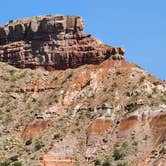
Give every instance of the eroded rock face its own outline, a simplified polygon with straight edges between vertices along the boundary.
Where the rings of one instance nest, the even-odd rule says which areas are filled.
[[[78,16],[71,16],[53,15],[48,16],[44,16],[36,17],[13,21],[5,25],[0,27],[0,61],[8,63],[17,67],[24,68],[28,67],[31,68],[35,68],[42,67],[48,70],[55,69],[59,69],[74,68],[84,64],[97,64],[101,62],[110,57],[113,59],[123,59],[125,51],[123,47],[116,48],[107,45],[96,39],[90,35],[84,33],[83,30],[84,24],[82,18]]]
[[[77,31],[82,31],[84,26],[84,24],[82,18],[78,16],[71,16],[53,15],[50,15],[46,16],[41,16],[35,17],[12,21],[5,25],[0,27],[0,34],[1,34],[0,38],[1,44],[5,44],[4,43],[25,40],[29,41],[30,40],[46,39],[46,37],[52,36],[56,37],[58,39],[62,39],[62,37],[65,37],[65,33],[69,35],[73,34]]]
[[[85,156],[87,159],[92,157],[95,152],[97,151],[98,147],[101,143],[103,137],[106,133],[106,132],[112,128],[113,124],[112,119],[110,118],[97,118],[96,120],[91,123],[87,129],[86,134],[87,138],[86,136],[86,141]]]
[[[43,166],[76,166],[76,162],[74,158],[60,158],[52,156],[44,156]]]
[[[32,139],[34,137],[38,136],[44,132],[49,126],[50,125],[50,121],[46,120],[41,120],[43,119],[39,120],[38,119],[33,121],[29,124],[28,124],[23,132],[22,136],[24,140]]]
[[[117,138],[120,140],[129,140],[130,138],[135,139],[139,142],[137,147],[138,149],[137,154],[137,158],[135,166],[150,166],[154,165],[158,166],[160,165],[162,166],[165,161],[165,157],[163,156],[162,158],[161,147],[164,147],[164,144],[166,136],[166,130],[165,126],[166,120],[166,115],[165,111],[162,112],[151,112],[149,113],[145,112],[141,115],[133,115],[122,119],[118,128],[118,133]],[[160,160],[157,159],[157,156],[160,156]]]
[[[100,118],[96,119],[94,122],[93,121],[90,125],[87,130],[87,145],[92,145],[96,143],[98,142],[96,141],[100,141],[100,140],[105,133],[111,128],[113,124],[111,119],[109,118]]]
[[[74,155],[76,152],[76,146],[77,142],[75,138],[70,135],[66,136],[63,140],[54,144],[47,153],[43,157],[43,165],[41,166],[75,166],[76,164],[76,160]]]

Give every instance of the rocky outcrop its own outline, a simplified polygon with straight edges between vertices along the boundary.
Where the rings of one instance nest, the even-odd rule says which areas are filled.
[[[70,135],[70,136],[68,135],[60,142],[55,143],[50,149],[43,157],[43,165],[41,166],[75,166],[76,164],[76,160],[74,155],[76,152],[76,146],[77,142],[75,138],[74,137]]]
[[[112,123],[113,124],[111,119],[109,118],[97,118],[96,120],[91,123],[87,130],[87,133],[93,133],[101,135],[105,134],[106,131],[112,127]]]
[[[89,127],[87,129],[87,140],[86,142],[88,146],[91,145],[93,145],[100,141],[103,135],[111,128],[113,124],[111,119],[109,118],[99,118],[97,119],[91,123]]]
[[[50,122],[46,120],[41,120],[43,119],[39,120],[37,120],[39,119],[35,120],[28,124],[25,128],[23,132],[22,136],[24,140],[33,139],[31,138],[36,137],[43,133],[49,126],[50,124]]]
[[[43,166],[76,166],[76,162],[74,158],[60,158],[52,156],[44,156]]]
[[[36,68],[40,67],[45,68],[49,70],[54,69],[59,69],[74,68],[81,65],[86,64],[97,64],[111,57],[114,59],[123,59],[125,51],[123,47],[116,48],[107,45],[96,39],[90,35],[83,32],[84,23],[81,17],[77,16],[48,15],[50,16],[42,16],[13,21],[5,25],[0,27],[0,61],[8,63],[17,67],[24,68]]]
[[[93,156],[97,151],[98,147],[100,147],[103,137],[108,131],[109,130],[112,128],[113,124],[113,123],[111,118],[106,118],[102,117],[104,118],[98,118],[91,123],[88,127],[86,131],[86,140],[85,157],[88,159],[93,157]]]
[[[75,33],[77,32],[75,31],[82,31],[83,29],[84,24],[82,19],[78,16],[69,16],[53,15],[49,15],[47,16],[43,16],[28,18],[23,19],[14,21],[11,21],[7,24],[1,27],[0,28],[0,34],[1,34],[0,38],[1,44],[3,44],[8,42],[23,41],[21,40],[27,41],[43,39],[44,40],[50,37],[53,37],[57,39],[63,39],[65,36],[65,34],[71,35]]]

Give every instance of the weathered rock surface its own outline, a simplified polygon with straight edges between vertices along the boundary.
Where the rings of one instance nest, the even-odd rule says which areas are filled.
[[[123,47],[116,48],[107,45],[96,39],[90,35],[83,32],[84,23],[81,17],[77,16],[48,15],[50,16],[42,16],[13,21],[5,25],[0,27],[0,61],[8,63],[17,67],[24,68],[35,68],[42,67],[48,70],[59,69],[74,68],[84,64],[97,64],[111,57],[114,59],[123,59],[125,51]]]
[[[34,137],[38,136],[44,132],[48,127],[50,124],[50,122],[46,120],[35,120],[26,126],[24,131],[22,135],[23,139],[25,140],[32,139]]]
[[[55,143],[47,153],[47,154],[43,156],[43,166],[75,166],[76,164],[76,160],[74,155],[76,152],[76,146],[77,142],[75,138],[71,136],[66,136],[61,142]]]
[[[111,119],[109,118],[99,118],[97,119],[91,123],[87,130],[87,142],[86,140],[87,145],[93,145],[97,143],[107,131],[111,128],[113,124]]]

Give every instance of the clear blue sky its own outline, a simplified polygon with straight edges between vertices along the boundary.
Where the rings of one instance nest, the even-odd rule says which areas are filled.
[[[85,31],[92,34],[99,39],[107,43],[115,46],[124,45],[126,48],[126,59],[132,62],[136,63],[154,75],[162,79],[166,79],[166,11],[166,0],[1,0],[0,5],[0,24],[4,24],[10,20],[18,18],[34,16],[38,15],[55,14],[76,15],[80,15],[84,18],[86,25]]]

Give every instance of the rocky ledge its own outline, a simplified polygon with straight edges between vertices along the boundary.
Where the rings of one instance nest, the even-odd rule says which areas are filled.
[[[84,24],[83,19],[79,16],[48,15],[22,19],[21,20],[11,21],[7,24],[0,27],[0,61],[5,62],[20,68],[44,68],[48,70],[57,69],[75,68],[81,65],[88,64],[97,64],[111,57],[111,58],[120,60],[124,58],[124,54],[125,52],[123,47],[116,48],[105,44],[90,35],[83,32]]]

